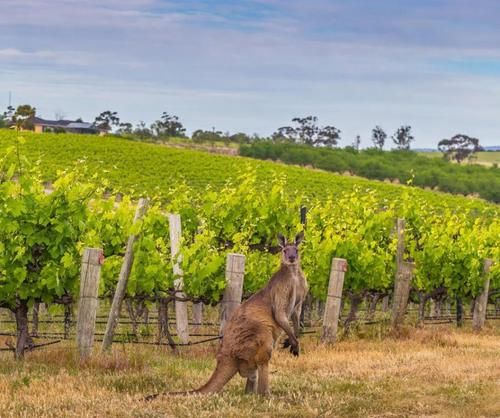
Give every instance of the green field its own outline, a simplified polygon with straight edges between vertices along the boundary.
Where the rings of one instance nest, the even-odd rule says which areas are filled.
[[[92,171],[100,173],[109,180],[110,186],[114,191],[127,193],[136,196],[160,196],[182,181],[201,192],[210,187],[217,191],[228,181],[236,179],[245,170],[255,170],[264,191],[270,177],[276,175],[285,177],[287,185],[291,192],[296,191],[304,192],[307,196],[322,199],[334,194],[360,187],[361,194],[367,189],[381,191],[387,198],[399,196],[408,186],[397,185],[350,176],[344,176],[332,173],[240,157],[212,154],[204,152],[163,146],[138,142],[112,137],[98,137],[89,135],[67,134],[35,134],[28,132],[22,132],[23,143],[19,147],[20,152],[34,161],[39,159],[45,182],[55,179],[57,170],[68,168],[78,160],[85,159]],[[479,199],[469,199],[444,193],[437,193],[411,187],[411,193],[424,197],[438,205],[445,202],[481,207],[490,205]],[[8,130],[0,130],[0,151],[16,144],[19,134]]]
[[[480,162],[484,162],[495,163],[500,164],[500,151],[496,151],[494,152],[479,152],[477,155],[477,161]]]
[[[475,154],[476,158],[472,160],[473,164],[479,163],[477,164],[487,165],[500,164],[500,151],[494,151],[490,152],[479,152]],[[442,158],[442,152],[419,152],[419,154],[425,156],[429,158]]]

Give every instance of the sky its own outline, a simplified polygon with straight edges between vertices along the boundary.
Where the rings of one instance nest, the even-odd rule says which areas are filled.
[[[482,145],[500,145],[500,0],[198,0],[173,1],[159,0],[0,0],[0,109],[7,107],[10,91],[13,105],[28,103],[36,107],[40,116],[50,119],[56,115],[92,121],[103,110],[117,111],[123,121],[152,123],[165,111],[178,116],[189,132],[200,128],[270,136],[279,127],[289,125],[294,117],[317,116],[321,125],[332,125],[342,130],[340,146],[349,145],[360,134],[363,146],[369,146],[372,128],[379,124],[391,136],[400,125],[411,125],[415,140],[413,147],[435,147],[439,140],[461,133],[479,138]]]

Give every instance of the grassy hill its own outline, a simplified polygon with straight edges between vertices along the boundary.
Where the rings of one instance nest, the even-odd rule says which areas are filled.
[[[411,151],[382,151],[374,149],[368,149],[357,152],[353,149],[323,149],[307,146],[281,143],[277,144],[266,142],[240,146],[240,154],[255,158],[277,160],[290,164],[306,165],[338,173],[349,172],[367,178],[380,180],[395,179],[402,183],[410,181],[415,185],[424,188],[430,188],[452,193],[466,195],[473,194],[496,203],[500,203],[500,169],[493,167],[488,168],[478,165],[464,165],[452,164],[440,158],[428,158]]]
[[[184,182],[202,193],[208,187],[218,190],[227,181],[237,179],[239,174],[248,169],[256,170],[263,191],[266,187],[266,180],[275,175],[284,176],[290,191],[303,191],[307,196],[320,198],[358,187],[362,193],[369,189],[379,191],[387,198],[396,197],[406,189],[411,189],[411,192],[425,197],[436,204],[447,202],[454,204],[484,207],[485,202],[475,199],[467,199],[446,194],[433,192],[354,177],[346,176],[315,170],[240,157],[211,154],[204,152],[143,143],[112,137],[103,137],[69,134],[35,134],[23,131],[24,144],[19,145],[20,151],[34,161],[39,160],[43,171],[44,181],[54,179],[57,171],[71,166],[75,161],[85,158],[92,171],[99,172],[108,179],[113,189],[136,196],[153,195],[160,195],[179,182]],[[17,142],[18,134],[7,130],[0,130],[0,153]]]

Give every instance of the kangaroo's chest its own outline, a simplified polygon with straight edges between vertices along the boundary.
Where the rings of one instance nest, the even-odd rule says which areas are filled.
[[[305,277],[302,271],[298,270],[296,277],[295,288],[296,289],[295,296],[295,301],[296,305],[302,303],[308,291],[308,285]]]
[[[297,274],[293,276],[292,285],[290,291],[290,297],[288,303],[289,301],[287,308],[287,314],[290,318],[294,310],[298,303],[300,303],[301,295],[300,297],[301,292],[300,285],[300,278]]]

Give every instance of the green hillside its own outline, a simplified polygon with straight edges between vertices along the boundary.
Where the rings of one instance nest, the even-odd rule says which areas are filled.
[[[375,149],[369,149],[357,151],[353,149],[327,149],[295,144],[262,142],[255,143],[240,146],[240,155],[265,160],[278,160],[288,164],[310,166],[337,173],[349,172],[362,177],[376,180],[395,179],[404,184],[411,180],[413,185],[423,188],[437,189],[445,192],[463,195],[476,195],[493,202],[500,203],[500,170],[490,162],[488,167],[484,164],[454,164],[443,159],[441,153],[427,153],[435,158],[424,156],[418,153],[406,150],[383,151]]]
[[[269,178],[274,175],[285,176],[287,185],[290,191],[300,190],[310,197],[325,198],[329,195],[359,187],[362,193],[368,189],[380,191],[387,198],[396,197],[406,190],[424,197],[438,205],[445,202],[462,205],[484,207],[487,203],[478,199],[471,199],[396,185],[354,177],[246,158],[211,154],[203,152],[143,143],[112,137],[103,137],[69,134],[34,134],[26,131],[21,134],[7,130],[0,130],[0,152],[15,144],[19,135],[25,140],[19,146],[20,152],[33,161],[39,160],[44,174],[44,180],[50,180],[54,178],[57,171],[68,167],[78,160],[85,159],[93,171],[100,173],[108,179],[113,190],[139,196],[150,195],[161,195],[180,182],[184,182],[202,193],[209,186],[216,190],[220,189],[228,180],[235,180],[244,170],[255,169],[264,192]]]

